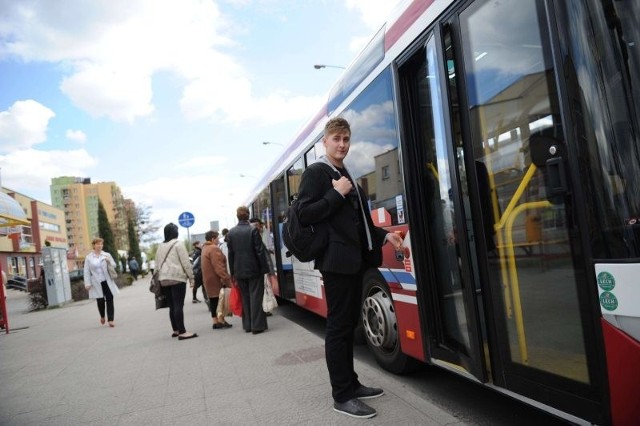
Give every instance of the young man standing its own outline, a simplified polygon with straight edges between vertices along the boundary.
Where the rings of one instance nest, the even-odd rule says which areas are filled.
[[[329,224],[329,243],[323,254],[315,260],[315,268],[320,271],[323,279],[327,302],[327,313],[325,347],[326,362],[329,372],[335,411],[357,418],[372,418],[377,411],[360,400],[378,397],[385,393],[382,389],[367,387],[361,384],[354,370],[353,351],[355,329],[358,323],[362,291],[363,273],[369,268],[377,268],[382,262],[381,246],[389,240],[397,249],[402,246],[402,237],[374,226],[369,212],[366,195],[346,169],[344,161],[350,149],[351,132],[349,123],[343,118],[337,117],[329,120],[325,125],[323,143],[327,154],[319,160],[331,167],[334,177],[330,177],[328,168],[321,164],[310,166],[304,171],[299,189],[300,222],[304,225],[325,222]]]

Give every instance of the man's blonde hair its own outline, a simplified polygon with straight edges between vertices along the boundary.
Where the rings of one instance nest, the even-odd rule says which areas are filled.
[[[350,126],[349,122],[345,119],[341,117],[334,117],[329,120],[325,125],[324,130],[324,135],[325,137],[331,134],[342,132],[347,132],[351,134]]]
[[[236,213],[238,220],[245,221],[249,220],[250,213],[248,207],[244,206],[240,206],[239,208],[238,206]]]

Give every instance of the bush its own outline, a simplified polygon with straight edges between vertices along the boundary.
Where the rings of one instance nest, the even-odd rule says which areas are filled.
[[[77,301],[84,300],[88,299],[88,291],[85,287],[84,280],[80,280],[71,282],[71,290],[72,300]]]
[[[132,284],[134,280],[132,276],[128,273],[120,273],[115,281],[118,288],[123,288],[123,287],[132,285]]]
[[[29,306],[32,311],[43,309],[47,308],[48,304],[48,300],[47,295],[46,288],[43,281],[39,279],[35,280],[31,280],[29,284]]]

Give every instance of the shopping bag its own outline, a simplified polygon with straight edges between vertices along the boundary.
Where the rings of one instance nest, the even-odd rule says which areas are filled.
[[[240,291],[237,285],[233,285],[230,290],[229,301],[230,308],[233,314],[240,317],[242,316],[242,300],[241,296]]]
[[[230,303],[230,296],[231,288],[221,288],[219,295],[218,304],[216,309],[216,313],[218,318],[222,318],[228,316],[232,316],[233,314],[231,311],[229,301]]]
[[[277,308],[278,304],[272,288],[271,279],[275,279],[275,276],[271,275],[265,275],[264,292],[263,298],[262,305],[264,312],[270,312]]]

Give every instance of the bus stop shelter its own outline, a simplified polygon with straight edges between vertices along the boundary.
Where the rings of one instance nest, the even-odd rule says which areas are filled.
[[[30,224],[23,209],[17,201],[7,194],[0,192],[0,228],[10,228]],[[0,281],[3,283],[0,286],[0,327],[5,329],[5,333],[9,333],[9,322],[6,304],[5,284],[2,272],[4,267],[0,263]]]

